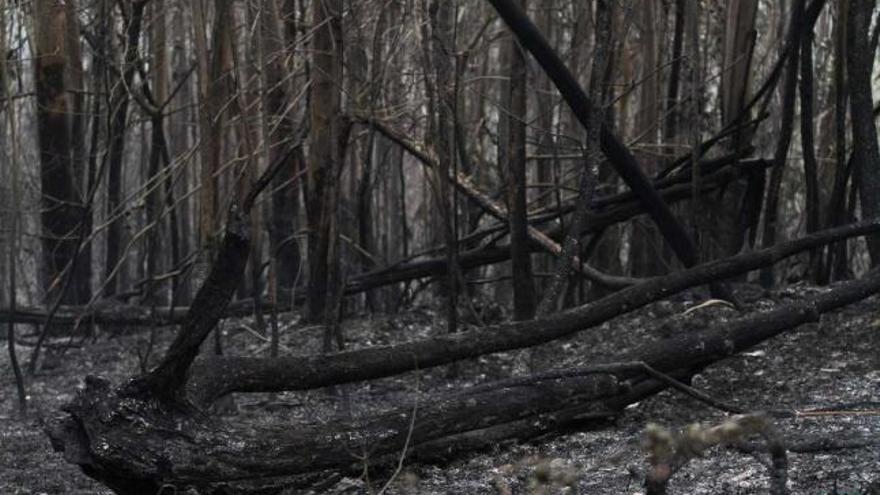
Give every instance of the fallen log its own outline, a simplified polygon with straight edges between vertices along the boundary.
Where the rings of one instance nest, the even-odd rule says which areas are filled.
[[[191,392],[202,404],[230,392],[272,392],[307,389],[378,378],[450,363],[491,353],[525,348],[568,336],[599,324],[619,315],[687,289],[770,265],[788,256],[845,238],[880,231],[880,219],[819,232],[762,250],[719,260],[661,277],[656,277],[636,286],[625,289],[588,304],[539,320],[503,324],[465,332],[388,346],[376,347],[318,356],[266,358],[232,357],[205,357],[194,366]]]
[[[200,493],[243,493],[265,489],[265,484],[276,486],[287,476],[323,470],[362,471],[365,464],[373,465],[397,458],[404,448],[423,458],[439,458],[486,445],[484,439],[498,440],[522,439],[574,425],[582,426],[621,412],[625,406],[663,390],[668,384],[635,367],[625,366],[616,371],[612,363],[595,368],[573,369],[530,378],[503,381],[444,396],[430,396],[430,405],[420,408],[418,402],[370,418],[317,425],[281,425],[269,427],[228,423],[177,409],[167,409],[148,399],[131,397],[124,386],[115,390],[104,380],[89,378],[85,387],[65,410],[69,416],[52,422],[47,430],[55,448],[64,453],[65,458],[121,494],[153,494],[166,487],[182,491],[193,487]],[[753,314],[714,329],[651,344],[619,358],[632,355],[674,377],[682,379],[705,367],[749,348],[788,329],[819,319],[821,314],[845,306],[880,291],[880,275],[875,270],[861,280],[849,282],[806,301],[797,302],[766,313]]]

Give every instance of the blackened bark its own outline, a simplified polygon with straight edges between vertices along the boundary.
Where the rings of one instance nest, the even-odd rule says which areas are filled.
[[[455,169],[454,130],[452,123],[455,118],[455,90],[453,80],[455,46],[454,31],[454,11],[452,3],[444,0],[431,0],[428,11],[431,28],[430,55],[434,70],[433,78],[436,104],[431,118],[435,120],[431,127],[436,134],[434,148],[437,158],[437,204],[440,214],[439,222],[445,243],[447,262],[447,273],[443,280],[443,295],[445,302],[447,332],[453,333],[458,330],[458,288],[459,268],[457,239],[457,205],[446,177]]]
[[[673,141],[677,135],[679,114],[678,106],[679,88],[681,80],[685,16],[685,0],[675,0],[673,44],[672,48],[670,73],[666,101],[666,117],[664,123],[664,141],[668,143]]]
[[[764,209],[765,213],[763,236],[763,246],[768,247],[773,245],[776,241],[779,198],[783,172],[785,167],[792,135],[794,120],[794,110],[796,99],[797,79],[799,59],[797,55],[800,47],[801,27],[801,20],[803,16],[805,0],[795,0],[793,7],[789,30],[792,39],[791,50],[788,59],[782,97],[781,123],[774,155],[774,167],[771,172]],[[761,283],[766,287],[773,286],[775,277],[771,266],[761,271],[760,278]]]
[[[817,161],[814,142],[813,111],[814,90],[813,73],[813,51],[812,46],[814,39],[812,30],[803,33],[801,48],[800,93],[801,111],[800,128],[806,191],[805,198],[806,203],[805,208],[807,215],[806,232],[810,233],[818,231],[820,227],[819,215],[821,202],[820,197]],[[809,257],[809,277],[814,282],[819,281],[822,270],[821,261],[821,251],[811,249]]]
[[[231,297],[241,281],[248,258],[250,235],[248,228],[249,222],[244,212],[239,211],[234,204],[228,218],[228,224],[211,271],[196,295],[181,328],[161,363],[146,376],[136,380],[130,384],[129,393],[134,395],[148,393],[168,403],[179,403],[183,401],[183,388],[188,379],[188,370],[199,351],[200,345],[215,328],[217,323],[223,315]]]
[[[110,123],[108,129],[109,150],[108,154],[107,211],[108,225],[104,276],[105,280],[105,296],[114,295],[117,291],[119,268],[122,242],[123,208],[121,201],[124,151],[129,99],[129,93],[135,73],[144,10],[147,2],[142,0],[132,2],[120,3],[125,23],[124,50],[122,68],[117,82],[112,85],[113,89],[110,98]]]
[[[850,98],[850,112],[853,138],[854,174],[857,183],[863,218],[876,218],[880,213],[880,146],[878,148],[877,131],[873,116],[873,104],[871,78],[874,54],[870,50],[869,37],[870,21],[875,2],[871,0],[850,0],[848,4],[847,23],[847,70]],[[880,237],[872,236],[868,238],[868,248],[873,266],[880,264]]]
[[[36,45],[35,74],[37,111],[37,124],[40,160],[42,248],[43,263],[42,272],[42,284],[46,292],[46,299],[50,301],[58,297],[62,283],[61,277],[64,270],[88,264],[74,262],[77,250],[76,232],[84,218],[82,199],[77,193],[73,159],[74,145],[70,130],[70,120],[72,116],[65,80],[68,63],[65,45],[67,41],[65,26],[67,13],[64,5],[44,1],[36,3],[39,35]],[[60,293],[61,301],[67,303],[78,303],[87,301],[90,295],[83,289]],[[87,288],[88,281],[75,280],[73,285],[79,289]],[[70,275],[78,280],[83,272],[76,272]]]
[[[535,289],[532,272],[531,253],[526,247],[528,240],[528,226],[526,192],[527,183],[526,168],[527,73],[525,55],[515,39],[511,37],[506,41],[505,48],[508,65],[506,86],[507,116],[507,147],[505,155],[509,172],[507,187],[510,233],[511,265],[513,280],[513,310],[515,320],[528,320],[534,316],[536,307]],[[525,9],[526,4],[525,0],[518,0],[519,7]]]
[[[845,58],[846,54],[846,32],[845,22],[835,27],[834,54],[834,141],[834,162],[835,166],[833,187],[829,201],[825,227],[830,228],[844,223],[847,175],[846,140],[846,121],[848,90],[846,84]],[[847,264],[847,253],[845,243],[839,243],[828,247],[825,266],[824,282],[832,280],[843,275]],[[838,19],[846,19],[847,13],[847,2],[837,2],[837,13]]]
[[[604,101],[601,82],[607,68],[608,54],[610,50],[612,20],[610,6],[603,0],[596,0],[596,30],[590,81],[590,96],[598,100],[602,106],[592,115],[592,119],[586,127],[587,140],[580,180],[578,199],[569,228],[562,246],[563,252],[558,266],[538,308],[538,316],[544,316],[557,306],[558,299],[564,283],[572,271],[570,260],[574,261],[579,253],[581,233],[585,227],[587,212],[593,208],[593,201],[597,184],[597,171],[601,159],[599,147],[599,133],[604,117]]]
[[[333,296],[329,293],[332,275],[338,271],[338,260],[329,258],[337,239],[332,238],[337,218],[337,205],[339,194],[337,182],[343,154],[340,149],[342,142],[340,117],[342,69],[342,17],[343,3],[339,0],[313,0],[312,4],[315,30],[312,43],[310,111],[310,141],[307,180],[306,214],[309,228],[308,245],[309,271],[309,283],[307,319],[316,322],[324,320],[328,301]]]
[[[269,129],[268,142],[270,163],[274,163],[284,148],[282,142],[294,134],[294,125],[287,107],[290,101],[289,85],[285,83],[285,39],[280,19],[293,19],[295,15],[293,2],[284,2],[284,12],[279,12],[275,2],[269,2],[261,9],[260,26],[266,67],[264,72],[266,92],[265,100]],[[272,186],[269,238],[271,256],[277,260],[276,279],[278,287],[283,290],[289,290],[293,288],[300,270],[301,257],[299,243],[294,236],[296,229],[296,220],[299,214],[298,181],[297,175],[303,167],[302,151],[298,151],[274,178]]]

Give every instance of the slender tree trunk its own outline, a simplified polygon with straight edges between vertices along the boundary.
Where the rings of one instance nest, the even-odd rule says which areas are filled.
[[[774,167],[771,172],[764,209],[764,219],[763,246],[768,247],[776,243],[777,231],[777,222],[779,211],[780,193],[782,178],[788,155],[793,129],[799,59],[797,55],[800,44],[801,20],[803,16],[805,0],[794,0],[789,28],[792,52],[788,56],[784,85],[782,91],[781,125],[776,144],[774,155]],[[761,271],[760,278],[761,284],[766,287],[773,287],[775,278],[772,267],[767,267]]]
[[[844,223],[845,212],[847,172],[846,143],[846,121],[848,89],[846,85],[846,21],[835,22],[834,58],[834,161],[835,165],[834,182],[826,217],[826,229]],[[837,243],[827,247],[826,268],[826,278],[829,282],[845,275],[847,263],[846,243]],[[847,2],[836,2],[836,15],[839,20],[847,19]]]
[[[0,256],[6,254],[8,285],[8,307],[13,317],[16,312],[17,296],[18,248],[20,240],[20,162],[18,158],[18,147],[14,104],[10,103],[9,85],[7,61],[5,57],[0,62],[0,94],[4,102],[1,107],[6,126],[0,126],[5,139],[7,126],[11,136],[9,155],[0,155],[0,159],[9,161],[9,175],[2,178],[9,181],[10,198],[9,204],[4,200],[0,205],[8,209],[8,238],[4,239],[7,248],[5,253],[0,253]],[[16,351],[15,318],[10,318],[6,331],[7,348],[18,397],[18,410],[20,418],[24,420],[27,416],[27,397],[23,375]],[[6,0],[0,0],[0,54],[7,54],[7,31],[6,14],[7,4]]]
[[[814,115],[813,108],[814,92],[813,73],[814,69],[813,56],[813,44],[814,38],[812,30],[804,32],[801,40],[800,93],[801,115],[800,126],[804,173],[805,177],[805,205],[804,209],[807,215],[806,230],[808,234],[819,230],[819,215],[821,202],[819,187],[818,166],[814,144]],[[820,250],[811,250],[809,256],[809,279],[815,283],[819,281],[822,270]]]
[[[178,108],[188,108],[188,111],[174,112],[167,116],[169,134],[167,139],[169,158],[165,164],[167,172],[170,172],[171,163],[170,157],[179,157],[187,154],[192,142],[191,122],[198,120],[197,112],[194,108],[194,84],[185,83],[184,79],[190,77],[190,69],[189,65],[192,55],[185,40],[185,18],[184,11],[187,7],[181,4],[175,6],[165,3],[171,14],[169,40],[171,47],[171,76],[173,88],[183,84],[170,103]],[[193,231],[193,223],[197,216],[194,212],[196,199],[188,197],[199,171],[189,166],[183,167],[172,176],[168,175],[167,200],[172,202],[172,197],[178,197],[179,201],[171,216],[176,227],[172,227],[172,234],[177,230],[178,260],[177,269],[185,269],[176,282],[175,304],[187,304],[191,299],[192,271],[178,265],[181,261],[188,258],[196,241]],[[198,76],[200,88],[201,72]],[[199,37],[194,37],[195,42]],[[195,164],[195,160],[190,161]]]
[[[665,109],[666,109],[663,133],[664,141],[667,145],[673,143],[678,133],[678,125],[680,112],[678,108],[679,102],[679,91],[681,83],[682,64],[684,40],[685,10],[687,0],[675,0],[673,26],[673,37],[669,76]],[[675,147],[670,145],[667,149],[667,155],[672,156],[677,154]]]
[[[873,219],[880,215],[880,147],[878,147],[877,132],[873,116],[873,105],[871,76],[874,54],[870,48],[869,38],[870,22],[875,2],[871,0],[849,0],[847,16],[847,71],[850,94],[850,111],[853,139],[854,176],[858,189],[863,219]],[[868,245],[872,266],[880,265],[880,236],[868,236]]]
[[[308,162],[306,210],[309,229],[309,286],[307,318],[316,322],[325,319],[325,311],[332,296],[329,292],[331,279],[338,271],[338,260],[329,254],[335,250],[338,199],[340,195],[339,178],[343,158],[340,114],[342,71],[342,0],[312,0],[313,25],[315,29],[312,41],[310,112],[310,141]]]
[[[589,90],[591,98],[599,103],[599,107],[591,116],[591,120],[585,129],[587,138],[577,202],[568,231],[563,242],[563,250],[556,272],[538,308],[538,316],[546,316],[556,308],[562,287],[572,270],[572,262],[580,253],[580,233],[584,230],[587,214],[592,208],[592,202],[595,194],[597,178],[596,170],[601,160],[601,154],[599,137],[604,117],[604,109],[607,102],[603,98],[602,82],[604,78],[611,39],[612,19],[609,4],[606,0],[596,0],[596,29]]]
[[[218,176],[221,164],[221,155],[224,145],[222,138],[226,122],[225,112],[231,92],[231,79],[233,74],[231,36],[231,0],[219,0],[215,3],[214,22],[211,39],[212,45],[210,52],[207,43],[207,10],[203,0],[195,0],[194,5],[194,35],[199,76],[199,99],[200,157],[201,161],[199,199],[199,235],[201,252],[198,270],[203,277],[216,248],[216,233],[219,221]]]
[[[528,242],[528,226],[526,192],[527,183],[526,166],[527,77],[525,55],[512,35],[511,35],[505,45],[507,65],[506,98],[507,137],[505,157],[507,164],[499,164],[508,168],[507,193],[510,231],[511,263],[513,282],[513,312],[515,320],[528,320],[534,316],[536,307],[535,293],[530,250],[525,246]],[[519,0],[520,8],[526,9],[526,0]]]
[[[722,126],[726,128],[748,120],[750,113],[746,111],[746,104],[749,100],[752,60],[756,35],[755,24],[758,7],[758,0],[736,0],[727,3],[727,21],[725,26],[724,53],[722,64],[721,90],[722,110]],[[739,252],[745,242],[754,237],[748,234],[749,228],[753,234],[759,220],[764,181],[763,169],[758,176],[733,182],[716,201],[707,201],[712,219],[704,224],[709,227],[712,242],[706,251],[709,257],[728,256]],[[728,151],[737,152],[750,146],[752,139],[752,130],[736,130],[727,143]]]
[[[152,234],[146,237],[146,250],[147,278],[153,278],[162,270],[161,235],[163,230],[160,226],[159,212],[161,207],[162,187],[168,185],[170,181],[161,179],[160,170],[163,161],[163,155],[167,155],[164,133],[164,121],[161,109],[151,117],[151,140],[147,186],[150,190],[146,200],[146,220],[148,225],[153,225]],[[149,5],[152,21],[150,25],[150,48],[152,55],[151,67],[153,67],[152,90],[153,98],[158,105],[163,105],[168,97],[168,61],[166,47],[166,36],[164,6],[164,0],[155,0]],[[155,293],[158,283],[150,281],[145,288],[145,298],[148,303],[155,304],[159,299]],[[169,248],[174,254],[171,258],[170,266],[176,270],[179,259],[175,239],[170,239]],[[177,230],[172,221],[177,219],[172,215],[171,233]],[[173,193],[170,189],[163,191],[166,196]],[[174,291],[172,282],[171,299],[173,305]]]
[[[104,292],[108,297],[116,294],[119,280],[124,280],[124,261],[121,250],[123,241],[122,231],[125,206],[121,202],[123,188],[124,160],[129,96],[135,72],[144,10],[146,2],[142,0],[136,0],[132,2],[121,2],[118,7],[122,10],[125,34],[123,38],[123,57],[119,79],[113,84],[110,99],[110,121],[108,129],[109,149],[107,159],[108,174],[107,191],[107,219],[108,223],[104,278]]]
[[[660,122],[658,98],[659,94],[659,77],[658,73],[659,41],[656,25],[658,19],[656,0],[646,0],[641,3],[639,23],[641,28],[638,49],[640,56],[639,66],[642,71],[638,74],[639,86],[639,97],[634,130],[639,143],[643,145],[644,152],[638,153],[637,156],[646,174],[651,177],[657,173],[657,140]],[[643,223],[638,222],[633,224],[633,234],[630,253],[633,276],[648,276],[661,274],[664,270],[662,237],[654,224],[649,222]],[[595,100],[595,93],[590,96]]]
[[[453,163],[455,159],[453,136],[454,130],[451,124],[454,117],[453,59],[455,48],[453,34],[454,13],[453,2],[449,0],[431,0],[429,7],[429,17],[432,29],[431,48],[436,94],[435,123],[433,127],[436,133],[434,144],[438,160],[437,179],[438,203],[445,242],[448,270],[445,278],[444,294],[446,303],[447,331],[451,333],[456,332],[458,328],[457,308],[458,292],[458,252],[455,229],[457,211],[447,178],[454,167]]]
[[[292,138],[295,129],[292,117],[293,110],[289,109],[291,85],[286,81],[285,72],[288,67],[293,67],[295,52],[285,50],[285,45],[291,41],[285,38],[281,19],[294,18],[296,14],[293,2],[284,2],[284,12],[279,12],[275,1],[267,2],[261,12],[260,22],[262,47],[264,58],[265,111],[268,119],[267,142],[269,163],[273,163],[284,149],[284,141]],[[302,153],[298,151],[288,160],[288,164],[273,178],[269,235],[270,255],[276,259],[276,282],[281,290],[289,290],[293,288],[300,270],[300,249],[298,240],[294,237],[299,209],[297,173],[302,163]]]

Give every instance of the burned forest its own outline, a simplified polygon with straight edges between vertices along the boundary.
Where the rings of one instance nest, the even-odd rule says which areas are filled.
[[[0,0],[0,361],[0,492],[14,494],[588,494],[880,494],[880,145],[878,140],[880,7],[870,0],[125,0]]]

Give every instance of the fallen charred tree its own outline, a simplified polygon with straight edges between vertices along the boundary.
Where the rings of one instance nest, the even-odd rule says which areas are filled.
[[[650,396],[670,384],[643,369],[643,362],[658,372],[681,379],[793,327],[818,320],[821,314],[857,301],[880,291],[880,277],[875,270],[862,280],[850,282],[808,300],[742,318],[715,329],[649,344],[638,350],[619,356],[620,360],[636,359],[639,363],[553,371],[546,374],[478,386],[456,394],[430,398],[430,406],[420,410],[419,402],[363,420],[317,425],[258,427],[222,423],[161,400],[134,396],[130,384],[116,389],[100,379],[88,379],[84,390],[65,409],[69,416],[52,424],[48,431],[55,447],[64,452],[67,459],[121,494],[154,494],[163,487],[181,490],[194,486],[201,493],[243,493],[285,483],[283,477],[323,470],[361,471],[365,464],[379,464],[397,456],[406,448],[417,457],[436,460],[502,440],[522,439],[618,414],[627,405]]]
[[[539,320],[504,324],[471,331],[389,346],[369,348],[321,356],[265,358],[232,357],[206,357],[193,368],[192,391],[200,402],[209,402],[213,398],[232,392],[266,392],[314,388],[388,376],[408,371],[446,364],[491,353],[528,347],[544,343],[582,331],[637,308],[687,289],[770,265],[788,256],[845,238],[880,231],[880,219],[820,232],[769,248],[708,263],[666,276],[649,279],[643,283],[620,291],[589,304]]]

